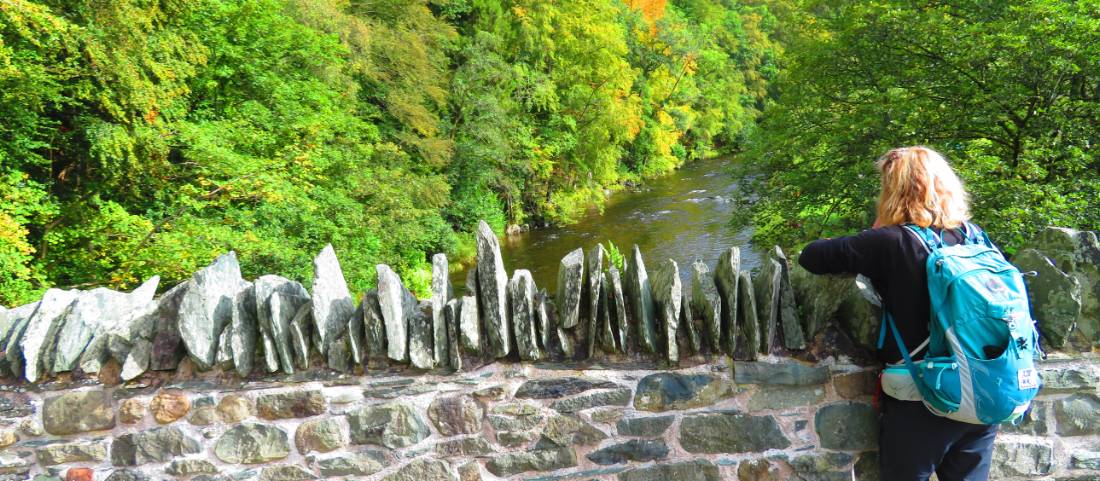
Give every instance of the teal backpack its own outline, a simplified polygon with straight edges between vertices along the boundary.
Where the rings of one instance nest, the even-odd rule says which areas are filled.
[[[1034,361],[1041,356],[1036,326],[1032,318],[1021,272],[1006,260],[990,241],[986,233],[968,224],[963,225],[964,242],[947,247],[937,232],[910,224],[903,227],[919,238],[927,252],[927,281],[931,302],[930,334],[925,359],[913,361],[911,356],[921,349],[911,352],[906,348],[892,317],[885,308],[878,346],[882,349],[888,328],[892,333],[905,362],[886,367],[884,378],[907,371],[926,407],[937,415],[972,424],[994,424],[1018,421],[1029,408],[1041,385]]]

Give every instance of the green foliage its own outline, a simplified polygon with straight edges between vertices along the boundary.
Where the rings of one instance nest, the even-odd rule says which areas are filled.
[[[607,240],[605,247],[609,260],[609,265],[615,267],[621,272],[625,272],[625,257],[617,247],[611,240]]]
[[[447,252],[460,261],[474,252],[471,234],[480,218],[502,233],[511,224],[569,221],[626,180],[660,174],[688,160],[737,147],[757,112],[774,50],[768,8],[715,0],[647,4],[578,0],[560,2],[468,0],[122,0],[0,1],[0,304],[30,301],[46,288],[99,285],[128,288],[157,273],[171,286],[231,248],[239,254],[246,277],[274,271],[309,283],[311,258],[328,242],[334,245],[350,285],[358,292],[374,284],[375,263],[390,263],[418,295],[428,294],[431,253]]]
[[[753,221],[758,238],[790,244],[813,238],[845,233],[871,225],[878,184],[872,161],[891,147],[924,143],[943,152],[963,179],[971,195],[974,219],[1010,250],[1047,224],[1100,229],[1100,158],[1095,148],[1100,139],[1100,63],[1100,3],[1039,0],[992,2],[822,1],[797,2],[798,8],[784,10],[785,31],[789,33],[785,72],[773,86],[776,99],[762,123],[745,166],[758,175],[744,199],[756,202],[741,221]]]

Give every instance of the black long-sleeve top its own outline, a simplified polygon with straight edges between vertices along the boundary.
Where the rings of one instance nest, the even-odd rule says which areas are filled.
[[[907,348],[912,351],[929,336],[930,296],[928,291],[925,264],[928,254],[919,238],[901,226],[887,226],[863,231],[855,235],[814,241],[805,247],[799,258],[799,263],[810,272],[816,274],[861,274],[869,278],[893,317]],[[891,333],[887,332],[886,342],[877,355],[882,362],[892,363],[900,361],[901,355]],[[944,231],[944,244],[952,245],[962,241],[963,235],[954,231]],[[915,358],[924,357],[922,351]]]

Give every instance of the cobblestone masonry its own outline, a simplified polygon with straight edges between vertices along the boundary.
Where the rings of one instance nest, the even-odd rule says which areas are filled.
[[[675,263],[652,261],[654,275],[646,275],[638,250],[625,266],[605,266],[597,249],[586,262],[565,262],[556,297],[533,285],[522,273],[507,283],[495,243],[483,238],[478,265],[489,274],[471,276],[465,297],[455,299],[442,266],[434,275],[432,300],[417,301],[389,268],[379,266],[380,288],[363,294],[358,308],[346,288],[335,253],[327,247],[315,262],[312,293],[296,282],[276,276],[244,281],[232,252],[154,300],[156,277],[132,292],[51,290],[39,302],[0,311],[0,480],[100,480],[291,481],[325,478],[400,481],[453,480],[876,480],[877,415],[870,404],[877,372],[869,350],[879,319],[862,283],[852,279],[809,276],[775,248],[771,268],[752,277],[734,265],[739,256],[733,248],[713,275],[694,264],[691,282],[678,286]],[[1034,313],[1051,357],[1040,364],[1044,388],[1023,424],[1003,427],[996,446],[992,480],[1097,481],[1100,477],[1100,246],[1094,233],[1050,228],[1018,254],[1017,265],[1040,274],[1028,282]],[[560,303],[570,314],[559,323]]]

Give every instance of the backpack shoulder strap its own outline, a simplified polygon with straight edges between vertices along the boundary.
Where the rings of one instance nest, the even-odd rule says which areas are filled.
[[[930,254],[943,246],[942,238],[931,229],[911,224],[905,224],[903,228],[918,239],[918,241],[924,248]]]

